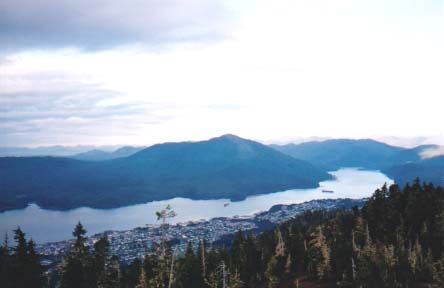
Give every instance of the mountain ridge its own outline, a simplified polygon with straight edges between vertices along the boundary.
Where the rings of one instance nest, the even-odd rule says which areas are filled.
[[[332,178],[329,174],[304,161],[295,159],[257,142],[232,135],[224,135],[204,141],[168,143],[153,145],[127,157],[103,161],[87,161],[58,157],[10,157],[0,158],[0,207],[4,210],[23,207],[32,201],[45,208],[68,209],[84,206],[99,208],[111,208],[157,200],[162,200],[178,197],[197,199],[229,198],[233,200],[240,200],[250,195],[260,194],[295,188],[308,188],[317,187],[319,182]]]
[[[122,158],[130,156],[146,148],[147,147],[124,146],[112,151],[104,151],[99,149],[95,149],[73,155],[68,157],[74,159],[88,161],[97,161],[110,160],[118,158]]]
[[[370,169],[374,168],[379,169],[414,161],[419,161],[423,159],[421,153],[429,149],[441,147],[439,145],[429,144],[408,148],[391,145],[371,139],[344,139],[330,139],[322,141],[313,141],[296,144],[292,143],[281,145],[271,144],[270,147],[290,156],[316,164],[327,169],[337,169],[341,167],[350,166],[346,164],[354,161],[355,166]],[[357,157],[356,153],[364,153],[367,158]]]
[[[391,177],[399,184],[404,185],[418,177],[423,181],[435,183],[437,185],[444,185],[444,163],[438,166],[436,163],[441,164],[440,156],[436,156],[429,158],[424,158],[424,152],[431,149],[435,149],[442,146],[428,144],[410,148],[399,147],[390,145],[370,139],[330,139],[323,141],[315,141],[298,144],[276,145],[269,145],[273,148],[288,155],[307,161],[327,170],[335,170],[342,167],[358,167],[366,169],[379,170]]]

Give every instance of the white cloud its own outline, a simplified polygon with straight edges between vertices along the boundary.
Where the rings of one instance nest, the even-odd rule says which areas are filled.
[[[87,53],[76,49],[29,51],[9,55],[0,72],[2,90],[9,93],[39,90],[48,91],[60,89],[65,92],[80,83],[113,93],[91,104],[96,110],[115,105],[135,105],[142,109],[125,121],[100,121],[100,133],[76,136],[62,132],[56,140],[43,131],[36,131],[34,140],[38,141],[39,135],[49,141],[72,144],[148,144],[165,141],[202,139],[224,133],[233,133],[267,142],[313,136],[328,137],[375,137],[387,136],[408,137],[430,135],[441,140],[444,136],[442,122],[444,63],[444,14],[440,1],[344,1],[309,0],[303,1],[258,1],[254,7],[249,7],[240,19],[236,30],[230,31],[231,37],[221,42],[176,43],[163,50],[147,50],[145,46],[134,45]],[[89,93],[84,93],[82,99],[72,100],[73,107],[89,101]],[[19,106],[11,110],[18,114],[23,108]],[[21,141],[26,143],[26,133]],[[126,130],[126,135],[117,135]],[[115,112],[109,111],[109,118]]]
[[[420,153],[421,158],[425,159],[430,158],[441,156],[444,156],[444,146],[439,146],[437,147],[433,147],[425,150]]]

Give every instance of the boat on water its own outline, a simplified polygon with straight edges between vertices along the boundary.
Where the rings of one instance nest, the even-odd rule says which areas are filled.
[[[323,189],[322,192],[325,193],[334,193],[334,191],[333,190],[329,190]]]
[[[224,207],[225,207],[229,206],[230,203],[224,203]]]

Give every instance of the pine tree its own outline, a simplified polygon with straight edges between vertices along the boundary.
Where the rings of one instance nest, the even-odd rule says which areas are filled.
[[[119,288],[122,279],[120,265],[119,261],[116,255],[111,257],[109,268],[108,271],[108,287],[111,288]]]
[[[200,268],[199,259],[195,256],[192,244],[193,243],[189,242],[188,243],[184,258],[183,257],[181,268],[182,273],[180,275],[180,282],[183,287],[201,287],[204,282]]]
[[[434,262],[432,273],[432,279],[433,287],[444,287],[444,257],[443,257],[440,259],[435,263]]]
[[[142,266],[140,269],[139,280],[135,288],[148,288],[148,286],[146,277],[145,268],[144,270]]]
[[[273,288],[277,287],[280,281],[279,276],[279,263],[278,258],[276,255],[272,255],[272,256],[268,262],[266,272],[265,270],[265,275],[267,283],[267,287],[269,288]]]
[[[24,232],[18,227],[14,232],[14,239],[17,245],[13,248],[14,266],[14,281],[17,287],[26,287],[27,283],[26,274],[28,261],[27,250],[28,250],[27,243]]]
[[[273,255],[271,257],[267,265],[267,268],[265,274],[268,281],[268,287],[271,288],[276,287],[281,281],[286,269],[286,265],[288,260],[286,256],[286,248],[285,243],[283,239],[282,233],[280,229],[276,229],[275,234],[276,242]]]
[[[121,279],[122,285],[120,286],[127,287],[135,287],[139,282],[140,275],[142,267],[141,259],[137,258],[129,264],[126,268],[124,266],[121,275],[122,273],[122,281]]]
[[[292,266],[292,258],[290,252],[287,257],[287,258],[285,266],[285,274],[288,275],[291,273],[292,269],[291,270]]]
[[[17,287],[26,287],[27,283],[26,275],[28,258],[27,257],[27,249],[28,249],[26,240],[25,235],[19,227],[14,232],[14,239],[17,245],[13,249],[14,263],[14,282]]]
[[[40,263],[39,258],[35,250],[35,245],[32,240],[26,241],[25,233],[18,227],[14,232],[14,239],[16,243],[15,247],[12,249],[12,253],[10,256],[6,242],[4,247],[7,264],[13,266],[10,271],[12,275],[6,277],[5,282],[6,283],[10,282],[13,287],[22,288],[36,288],[43,287],[44,283],[43,268]],[[10,269],[6,268],[7,272]]]
[[[309,244],[310,248],[308,252],[310,259],[309,272],[308,270],[310,276],[315,279],[322,280],[328,279],[329,274],[331,269],[330,258],[330,249],[327,242],[322,230],[322,226],[318,226],[312,234],[312,239]]]
[[[202,277],[204,280],[207,276],[207,269],[206,244],[205,240],[200,240],[202,241],[199,241],[198,251],[198,255]]]
[[[109,283],[107,267],[109,248],[109,243],[107,237],[103,235],[94,245],[94,249],[93,262],[95,281],[98,288],[104,288],[109,286]]]
[[[244,241],[245,241],[243,232],[239,230],[239,231],[235,233],[233,241],[231,247],[230,251],[231,256],[229,264],[229,266],[233,268],[233,269],[240,270],[244,263],[243,263],[245,259],[244,254],[243,247]]]
[[[27,287],[31,288],[34,287],[36,288],[44,286],[45,280],[43,276],[43,268],[40,263],[40,259],[38,254],[36,253],[35,248],[35,244],[32,239],[28,241],[27,248],[28,249],[27,254],[28,259],[27,262],[27,273],[26,277],[28,282]]]
[[[62,274],[61,287],[66,288],[87,287],[94,284],[90,282],[94,282],[91,276],[91,272],[94,270],[91,266],[91,257],[87,248],[85,245],[86,238],[85,237],[86,231],[83,227],[80,221],[76,226],[73,232],[73,236],[75,237],[75,241],[73,246],[67,255],[64,260]]]
[[[12,257],[10,254],[10,250],[8,238],[8,234],[6,232],[5,234],[4,241],[2,246],[0,248],[0,283],[6,288],[11,288],[13,284],[12,265]]]
[[[243,282],[241,279],[240,275],[238,271],[233,272],[235,273],[230,273],[229,277],[228,286],[230,288],[240,288],[244,287]]]

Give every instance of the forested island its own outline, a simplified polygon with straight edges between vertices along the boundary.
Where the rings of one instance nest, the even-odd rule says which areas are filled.
[[[85,245],[85,230],[80,223],[74,230],[75,241],[61,265],[45,274],[32,240],[27,241],[22,231],[18,229],[15,234],[16,245],[11,249],[6,241],[0,251],[0,278],[3,287],[188,287],[364,287],[442,287],[444,282],[444,191],[442,187],[417,181],[400,189],[399,185],[384,186],[377,190],[362,208],[310,211],[302,214],[270,230],[257,235],[239,231],[229,246],[218,246],[203,242],[194,247],[190,242],[184,254],[179,255],[170,243],[161,241],[151,249],[147,249],[144,256],[128,265],[120,265],[119,259],[109,254],[109,244],[106,237],[99,239],[90,250]]]

